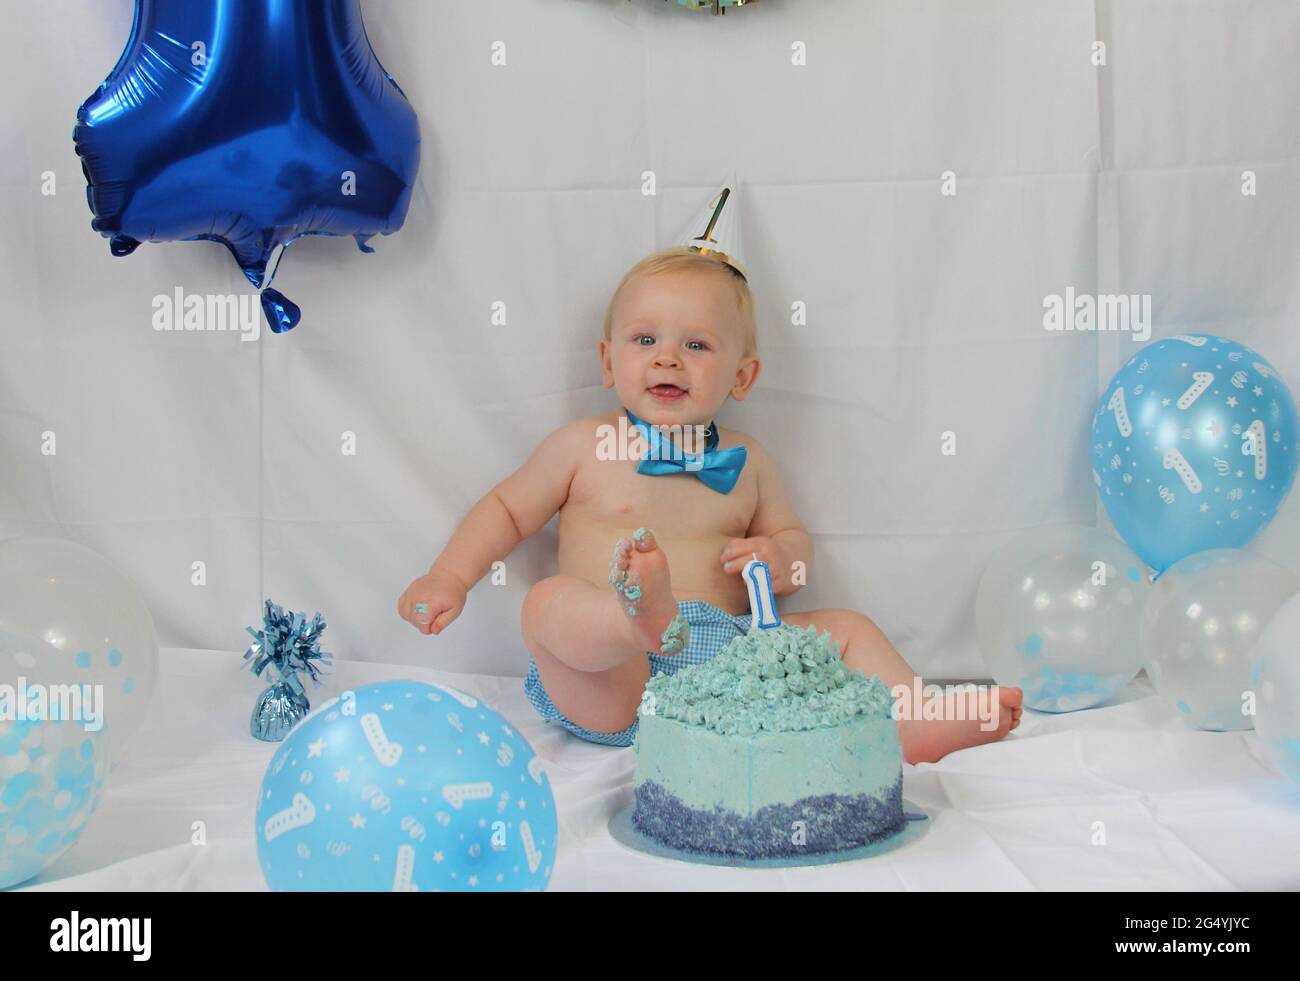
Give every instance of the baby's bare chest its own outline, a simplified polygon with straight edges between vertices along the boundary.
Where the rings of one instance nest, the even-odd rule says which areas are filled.
[[[710,488],[694,474],[682,473],[654,476],[638,473],[636,461],[608,461],[596,460],[579,468],[571,484],[568,498],[561,512],[563,520],[598,523],[617,528],[644,526],[675,536],[708,536],[743,537],[753,518],[757,504],[757,486],[752,474],[744,471],[729,493],[724,494]]]

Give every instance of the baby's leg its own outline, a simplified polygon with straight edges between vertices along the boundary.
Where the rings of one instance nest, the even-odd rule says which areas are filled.
[[[635,542],[625,539],[616,545],[611,565],[611,589],[602,589],[573,576],[554,576],[535,584],[526,596],[522,616],[524,640],[535,661],[540,679],[556,708],[575,723],[598,732],[618,732],[632,724],[650,670],[646,652],[669,654],[681,649],[687,638],[672,594],[666,558],[649,532],[639,532]]]
[[[899,735],[904,757],[908,763],[934,762],[953,751],[998,740],[1020,723],[1022,689],[993,686],[991,692],[994,717],[988,722],[967,717],[964,702],[959,711],[958,700],[963,698],[959,693],[931,696],[944,699],[942,708],[931,705],[929,711],[918,712],[914,706],[907,717],[899,720]],[[915,686],[920,688],[923,683],[872,620],[851,610],[827,609],[782,615],[785,622],[800,626],[815,625],[819,631],[829,631],[841,648],[841,657],[847,667],[860,669],[866,675],[877,675],[891,691],[901,684],[908,692],[900,698],[910,698]]]

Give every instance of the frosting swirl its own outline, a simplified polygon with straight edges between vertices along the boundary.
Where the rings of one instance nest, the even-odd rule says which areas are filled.
[[[718,655],[703,664],[687,667],[673,674],[659,674],[649,680],[639,714],[653,714],[724,734],[753,735],[760,731],[787,732],[837,726],[859,715],[874,718],[890,716],[893,698],[881,680],[845,666],[830,633],[817,634],[816,627],[784,624],[772,629],[753,629],[729,642]]]

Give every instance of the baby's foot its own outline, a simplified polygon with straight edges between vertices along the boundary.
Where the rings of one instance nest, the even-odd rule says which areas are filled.
[[[619,603],[626,614],[629,629],[637,644],[648,652],[666,655],[680,653],[689,639],[689,627],[681,616],[672,592],[666,555],[658,547],[652,532],[640,527],[630,539],[621,539],[616,543],[611,561],[609,582],[614,586]]]
[[[1019,687],[991,686],[979,690],[978,712],[972,712],[969,695],[957,690],[934,696],[943,700],[941,717],[936,719],[935,707],[928,706],[921,719],[901,722],[899,730],[907,763],[935,762],[954,751],[1000,740],[1021,723],[1023,692]]]

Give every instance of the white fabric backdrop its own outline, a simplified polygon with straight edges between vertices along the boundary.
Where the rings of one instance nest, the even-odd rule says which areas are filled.
[[[975,582],[990,553],[1021,528],[1098,518],[1088,456],[1090,410],[1109,374],[1138,347],[1128,337],[1045,333],[1042,297],[1062,291],[1152,293],[1156,337],[1205,328],[1257,348],[1300,387],[1300,5],[1291,0],[771,0],[712,19],[649,0],[368,0],[363,5],[372,44],[421,117],[423,162],[406,227],[364,257],[346,240],[301,240],[288,251],[275,284],[305,309],[294,332],[245,345],[233,334],[156,334],[149,324],[155,294],[248,291],[227,252],[212,243],[149,245],[120,260],[92,230],[70,134],[76,108],[113,66],[130,30],[130,0],[8,4],[0,37],[4,134],[0,176],[7,227],[0,253],[0,536],[53,533],[84,542],[111,557],[142,585],[166,646],[239,649],[265,595],[290,608],[326,613],[328,648],[341,657],[505,676],[524,672],[517,611],[527,586],[555,569],[553,527],[510,557],[505,587],[478,586],[461,620],[442,639],[423,638],[395,617],[396,596],[427,567],[459,517],[556,425],[614,404],[600,385],[594,346],[607,297],[628,265],[671,238],[731,169],[738,172],[766,371],[752,400],[723,410],[726,423],[759,434],[777,457],[819,551],[808,587],[790,607],[856,606],[877,620],[917,669],[940,678],[984,675],[971,633]],[[1300,571],[1299,494],[1253,548]],[[1242,170],[1258,173],[1258,197],[1241,196]],[[1089,64],[1093,39],[1107,42],[1107,67]],[[958,195],[940,196],[940,173],[956,172]],[[939,454],[942,431],[957,432],[957,456]],[[793,301],[807,303],[808,325],[790,326]],[[490,326],[493,301],[507,303],[508,325]],[[340,454],[342,431],[357,433],[357,456]],[[57,457],[40,455],[45,430],[57,433]],[[639,193],[645,170],[657,174],[658,196]],[[795,41],[807,44],[807,67],[790,65]],[[490,64],[494,41],[506,43],[507,66]],[[207,563],[207,585],[191,585],[194,561]],[[56,173],[57,194],[40,194],[42,172]]]

